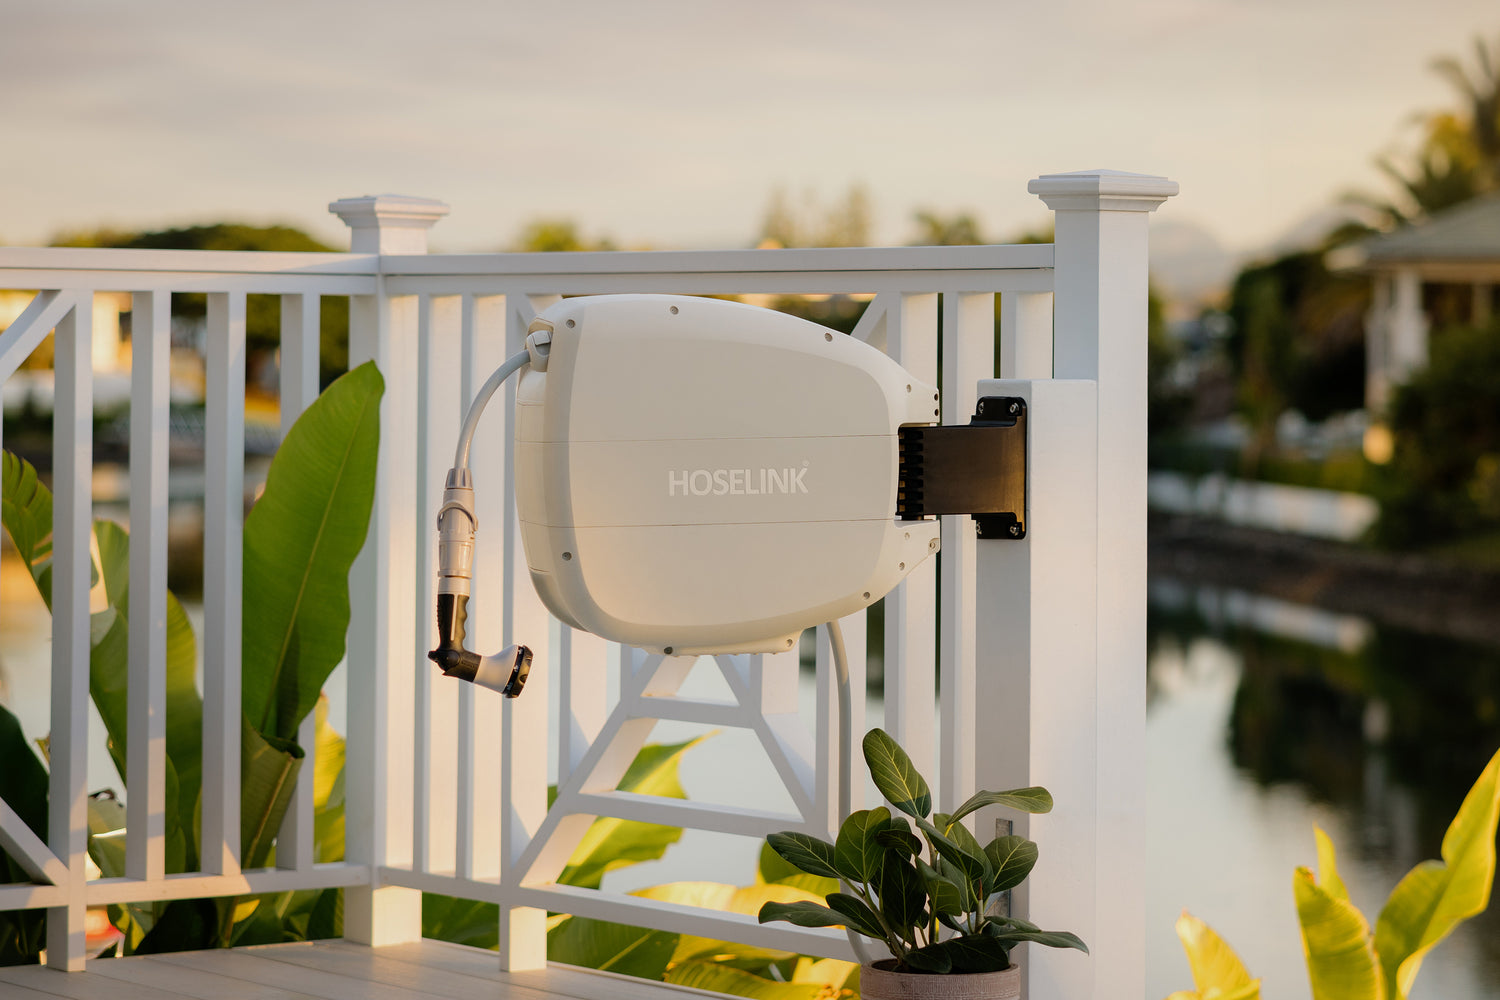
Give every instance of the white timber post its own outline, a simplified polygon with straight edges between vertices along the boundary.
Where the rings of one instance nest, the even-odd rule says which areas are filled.
[[[1092,699],[1095,723],[1094,857],[1064,859],[1092,869],[1094,913],[1090,964],[1095,976],[1090,997],[1138,996],[1144,992],[1145,770],[1147,528],[1147,361],[1148,217],[1179,185],[1163,177],[1106,171],[1045,175],[1028,185],[1055,213],[1053,378],[1095,381],[1097,388],[1095,456],[1081,453],[1076,462],[1095,461],[1095,609],[1096,665],[1093,692],[1077,692],[1080,700]],[[1033,660],[1033,685],[1050,664]]]
[[[976,829],[988,839],[999,816],[1039,843],[1041,861],[1013,902],[1014,911],[1049,928],[1077,932],[1090,945],[1091,956],[1029,945],[1020,956],[1027,996],[1036,1000],[1138,996],[1144,992],[1145,611],[1146,605],[1147,214],[1178,189],[1165,178],[1101,171],[1045,176],[1029,185],[1057,214],[1052,316],[1041,299],[1013,298],[1013,309],[1002,308],[1002,374],[1021,380],[982,383],[980,395],[1017,395],[1027,402],[1028,478],[1026,533],[1022,539],[978,542],[977,679],[977,783],[987,789],[1045,784],[1057,802],[1050,815],[1030,817],[985,810]]]
[[[1376,273],[1373,278],[1371,306],[1365,316],[1366,361],[1365,408],[1374,418],[1383,411],[1388,400],[1390,380],[1389,371],[1389,330],[1391,307],[1391,280],[1387,273]]]
[[[350,298],[350,367],[373,359],[384,378],[375,496],[366,542],[350,573],[351,620],[348,634],[349,748],[347,771],[346,857],[370,868],[370,884],[345,890],[345,938],[374,946],[419,940],[421,935],[421,894],[417,890],[382,884],[382,867],[411,865],[413,859],[414,717],[417,636],[415,632],[417,497],[418,360],[417,297],[388,295],[378,274],[375,294]],[[426,253],[428,228],[448,212],[448,205],[429,199],[385,195],[341,200],[328,207],[352,229],[351,252],[382,254]]]
[[[1403,383],[1413,374],[1426,367],[1428,359],[1428,334],[1429,322],[1423,308],[1422,293],[1422,281],[1419,273],[1413,268],[1403,268],[1395,271],[1389,328],[1388,378],[1391,384]]]

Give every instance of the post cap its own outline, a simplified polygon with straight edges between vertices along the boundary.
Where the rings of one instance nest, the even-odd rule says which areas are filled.
[[[1028,191],[1039,196],[1051,210],[1133,211],[1152,212],[1166,199],[1177,194],[1180,188],[1177,183],[1165,177],[1102,169],[1044,175],[1029,182]]]
[[[385,194],[342,199],[329,204],[329,210],[351,228],[351,251],[356,253],[419,254],[427,252],[427,230],[451,210],[447,204],[438,200],[411,196]]]

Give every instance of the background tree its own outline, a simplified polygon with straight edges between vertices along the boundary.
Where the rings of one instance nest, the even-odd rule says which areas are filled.
[[[850,185],[842,197],[829,206],[823,205],[812,190],[806,191],[800,204],[794,205],[781,184],[773,188],[763,215],[757,245],[761,247],[786,248],[795,247],[850,247],[870,245],[872,237],[872,208],[867,189],[860,183]]]
[[[930,210],[918,210],[913,217],[918,232],[910,245],[929,246],[982,245],[988,242],[981,236],[979,224],[972,214],[962,212],[946,217]]]
[[[1339,235],[1321,246],[1246,268],[1236,277],[1227,310],[1234,327],[1227,346],[1237,387],[1237,406],[1251,428],[1251,440],[1242,461],[1248,475],[1274,450],[1276,425],[1282,413],[1291,408],[1314,421],[1363,406],[1365,357],[1363,316],[1370,306],[1368,278],[1329,271],[1323,259]]]
[[[1376,164],[1399,188],[1395,199],[1356,194],[1349,200],[1373,209],[1382,229],[1410,223],[1483,194],[1500,191],[1500,38],[1492,45],[1476,37],[1472,70],[1457,57],[1445,56],[1434,61],[1431,68],[1451,84],[1461,99],[1461,106],[1427,114],[1421,119],[1422,137],[1409,162],[1402,165],[1388,156],[1380,158]]]
[[[154,231],[131,232],[105,229],[64,233],[54,238],[52,246],[169,250],[331,252],[335,250],[298,229],[285,226],[260,227],[231,223],[216,224]],[[252,381],[271,364],[279,344],[280,331],[279,296],[248,295],[246,309],[247,368]],[[348,298],[340,296],[321,297],[321,335],[320,356],[321,382],[326,385],[348,368]],[[173,293],[172,310],[174,318],[202,322],[206,317],[206,297],[199,293]]]
[[[1389,417],[1395,441],[1394,458],[1382,473],[1381,513],[1376,532],[1382,541],[1399,546],[1438,541],[1500,530],[1500,391],[1500,321],[1483,328],[1457,328],[1433,340],[1431,364],[1396,391]]]
[[[577,225],[573,220],[565,218],[539,218],[524,225],[514,244],[516,250],[523,252],[558,252],[603,251],[618,249],[608,237],[588,242],[580,235]]]

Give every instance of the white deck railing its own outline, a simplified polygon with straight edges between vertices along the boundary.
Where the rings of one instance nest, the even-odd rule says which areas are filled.
[[[983,787],[1048,784],[1059,808],[1029,825],[1047,860],[1031,880],[1032,915],[1082,934],[1095,957],[1031,955],[1032,996],[1135,995],[1144,981],[1141,924],[1144,707],[1146,215],[1176,188],[1159,178],[1109,174],[1051,175],[1032,184],[1057,212],[1057,244],[983,247],[426,256],[423,235],[441,207],[364,201],[339,204],[356,232],[351,255],[0,249],[0,288],[42,289],[24,315],[0,335],[0,382],[56,328],[54,596],[50,839],[41,844],[8,808],[0,809],[0,841],[36,881],[0,888],[0,909],[47,907],[49,964],[82,967],[84,908],[101,903],[344,886],[346,937],[376,945],[420,936],[420,889],[501,904],[501,962],[515,969],[544,963],[547,910],[847,958],[843,935],[554,883],[593,816],[605,815],[756,837],[787,827],[827,834],[836,818],[836,723],[826,642],[819,636],[816,726],[809,732],[796,710],[796,653],[717,658],[734,700],[675,698],[692,662],[619,648],[551,621],[529,584],[510,487],[512,387],[487,416],[475,445],[481,535],[476,563],[474,649],[525,640],[537,656],[525,696],[515,702],[437,677],[423,654],[433,646],[433,533],[442,479],[464,406],[484,377],[521,344],[530,319],[558,296],[630,291],[692,294],[849,293],[873,296],[854,333],[943,390],[943,422],[967,422],[982,381],[999,373],[1032,402],[1032,465],[1027,538],[977,544],[969,518],[944,519],[941,562],[928,560],[885,600],[885,725],[937,783],[940,809]],[[385,376],[377,493],[367,543],[351,574],[345,862],[313,865],[311,779],[304,780],[279,834],[277,870],[239,870],[239,657],[246,294],[281,295],[283,426],[316,395],[319,297],[350,297],[350,365],[373,358]],[[87,740],[91,435],[90,300],[95,291],[134,292],[131,422],[131,571],[128,831],[128,876],[86,881],[86,792]],[[167,375],[170,292],[208,292],[202,873],[163,874]],[[796,805],[794,814],[622,793],[615,785],[659,718],[754,731]],[[846,619],[856,691],[865,682],[864,612]],[[560,787],[547,809],[548,756]],[[1000,358],[995,358],[995,296],[1000,295]],[[854,738],[866,728],[855,698]]]

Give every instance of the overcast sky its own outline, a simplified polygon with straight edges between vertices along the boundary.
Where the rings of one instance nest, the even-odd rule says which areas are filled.
[[[524,3],[263,0],[237,5],[169,0],[0,0],[0,243],[42,243],[59,228],[152,227],[211,221],[290,222],[343,246],[344,233],[325,205],[339,196],[392,192],[443,198],[454,211],[432,234],[441,250],[500,249],[533,217],[565,216],[626,246],[737,246],[753,240],[773,186],[834,200],[857,181],[871,193],[879,241],[904,242],[914,208],[973,212],[995,238],[1047,221],[1025,182],[1040,173],[1102,167],[1169,175],[1183,191],[1158,217],[1203,225],[1234,250],[1262,246],[1350,187],[1381,188],[1372,158],[1410,135],[1413,113],[1454,103],[1453,94],[1427,67],[1436,54],[1470,54],[1474,35],[1500,36],[1500,9],[1493,0],[1064,0],[1045,2],[824,2],[820,0],[656,0]]]

